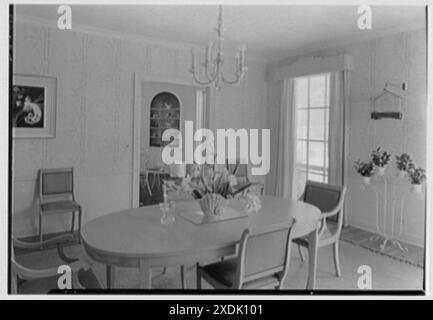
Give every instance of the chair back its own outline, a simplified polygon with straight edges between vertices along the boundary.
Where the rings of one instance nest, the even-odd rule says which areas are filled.
[[[346,186],[341,186],[317,182],[308,180],[306,183],[303,200],[307,203],[311,204],[319,208],[323,214],[329,213],[329,212],[337,210],[336,214],[338,214],[336,218],[338,226],[342,225],[343,214],[342,216],[341,211],[343,207],[346,189]]]
[[[73,168],[64,168],[60,169],[39,169],[40,193],[40,197],[42,201],[46,198],[60,196],[69,196],[73,198],[74,189]]]
[[[268,228],[259,230],[254,230],[246,229],[243,233],[240,245],[238,267],[239,282],[235,286],[241,287],[243,283],[276,274],[279,276],[279,280],[283,281],[287,273],[289,267],[292,229],[295,224],[295,220],[293,219],[285,223]]]

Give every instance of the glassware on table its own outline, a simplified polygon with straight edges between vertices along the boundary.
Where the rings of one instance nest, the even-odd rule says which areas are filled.
[[[163,224],[170,224],[174,222],[175,220],[175,203],[174,201],[170,201],[168,202],[164,202],[159,204],[160,209],[162,213],[161,222]]]

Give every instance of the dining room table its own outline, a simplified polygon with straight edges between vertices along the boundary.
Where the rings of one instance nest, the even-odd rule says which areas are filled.
[[[266,195],[261,197],[261,208],[256,212],[246,214],[235,218],[208,223],[198,224],[186,219],[183,213],[200,211],[199,203],[194,200],[177,201],[175,211],[175,220],[170,223],[161,223],[162,212],[158,205],[153,205],[130,209],[104,215],[87,222],[83,227],[81,234],[83,246],[90,257],[106,266],[107,288],[116,288],[115,267],[139,268],[139,287],[143,289],[152,289],[152,268],[186,265],[191,265],[197,262],[210,261],[234,254],[244,229],[264,228],[289,221],[296,220],[293,230],[293,238],[306,237],[309,243],[308,274],[306,289],[311,290],[315,289],[317,250],[317,231],[321,214],[318,208],[308,203],[279,197]],[[240,201],[230,200],[229,205],[231,209],[245,212],[243,205]]]

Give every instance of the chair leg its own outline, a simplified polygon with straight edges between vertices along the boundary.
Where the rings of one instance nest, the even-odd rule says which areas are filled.
[[[302,248],[300,244],[297,245],[299,254],[302,262],[303,261],[305,260],[302,252]]]
[[[337,277],[340,277],[341,275],[340,265],[339,260],[339,241],[338,241],[333,244],[333,249],[334,261],[336,272]]]
[[[182,264],[180,268],[181,278],[181,283],[182,289],[186,289],[187,287],[186,283],[185,266],[183,265]]]
[[[71,228],[71,233],[73,236],[75,225],[75,211],[72,211],[72,215]]]
[[[201,279],[200,266],[198,262],[196,265],[196,279],[197,277],[196,282],[197,290],[201,290],[202,288]]]
[[[81,233],[82,219],[82,215],[81,206],[78,210],[78,243],[81,244]]]
[[[39,241],[41,244],[41,249],[43,249],[42,243],[43,241],[42,224],[42,215],[40,212],[39,217]]]

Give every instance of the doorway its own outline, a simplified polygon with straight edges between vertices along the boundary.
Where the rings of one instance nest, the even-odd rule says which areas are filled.
[[[169,128],[178,129],[183,135],[185,121],[194,121],[194,130],[209,127],[209,88],[194,86],[190,81],[167,79],[163,79],[135,74],[135,89],[133,145],[132,207],[136,207],[158,203],[162,201],[162,179],[169,177],[170,168],[162,162],[161,156],[163,148],[167,142],[162,142],[162,132]]]

